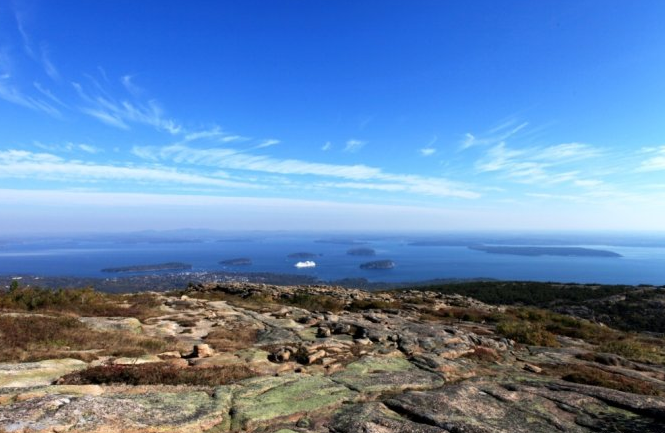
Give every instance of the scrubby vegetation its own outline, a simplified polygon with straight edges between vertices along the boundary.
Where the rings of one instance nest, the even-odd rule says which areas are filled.
[[[115,295],[98,292],[91,288],[75,289],[64,289],[54,290],[30,287],[19,287],[15,284],[10,290],[0,293],[0,309],[19,311],[68,313],[84,316],[105,316],[147,318],[157,314],[155,309],[159,304],[158,300],[152,295],[148,293],[142,293],[127,295]]]
[[[221,327],[215,327],[205,338],[205,342],[216,350],[221,352],[230,351],[241,349],[253,344],[257,342],[257,330],[252,328],[236,328],[232,329]]]
[[[457,294],[472,297],[486,303],[493,304],[514,305],[519,304],[533,306],[547,306],[558,301],[564,300],[568,302],[577,303],[592,299],[599,299],[633,290],[633,286],[619,285],[614,286],[606,285],[562,284],[542,282],[514,282],[492,281],[475,281],[473,282],[455,283],[413,287],[408,289],[432,291],[448,294]]]
[[[546,330],[542,324],[525,321],[502,321],[497,324],[496,329],[497,333],[523,344],[532,345],[552,347],[558,347],[560,346],[554,334]]]
[[[472,308],[450,307],[448,308],[435,310],[431,309],[426,309],[421,315],[421,320],[439,320],[446,321],[451,323],[455,321],[467,321],[480,323],[488,321],[495,322],[499,320],[502,316],[486,311]]]
[[[76,358],[89,361],[100,356],[136,356],[158,353],[169,350],[174,350],[177,346],[174,340],[153,338],[122,331],[97,331],[89,328],[74,317],[62,316],[18,315],[1,315],[0,320],[0,361],[34,361],[62,357]]]
[[[425,290],[448,294],[457,294],[472,297],[488,304],[499,305],[529,306],[552,309],[563,312],[574,311],[588,319],[599,320],[614,328],[628,331],[665,333],[665,315],[661,314],[665,303],[665,290],[648,286],[569,284],[537,282],[475,281],[474,282],[452,283],[412,287],[408,290]]]
[[[606,371],[595,367],[584,365],[569,364],[565,366],[548,367],[548,371],[553,374],[560,376],[563,380],[581,384],[603,387],[631,393],[646,395],[661,396],[665,395],[663,391],[650,383],[643,380],[635,379],[622,375]]]
[[[297,294],[289,298],[280,298],[280,300],[286,304],[312,311],[327,311],[338,312],[345,308],[345,303],[339,299],[329,296],[316,296],[304,293],[302,294]]]
[[[397,301],[373,300],[360,300],[356,299],[351,302],[352,303],[345,308],[348,310],[354,312],[367,310],[374,309],[398,309],[402,307],[402,303]]]
[[[84,370],[66,375],[58,383],[75,385],[86,384],[113,384],[142,385],[176,385],[215,386],[228,384],[255,375],[250,369],[243,365],[233,365],[216,367],[196,368],[182,368],[164,363],[147,363],[135,365],[117,365],[92,367]]]

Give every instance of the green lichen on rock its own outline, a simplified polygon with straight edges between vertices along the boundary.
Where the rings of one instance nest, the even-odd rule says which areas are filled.
[[[354,400],[357,394],[346,387],[338,384],[323,376],[305,376],[293,374],[279,377],[265,377],[250,379],[242,383],[242,387],[236,391],[232,408],[233,418],[233,429],[252,429],[259,425],[278,419],[293,419],[310,412],[315,412],[319,413],[339,407],[342,403]]]
[[[366,356],[348,365],[345,370],[333,375],[333,380],[359,392],[370,393],[400,391],[408,389],[430,389],[443,385],[444,381],[440,376],[417,368],[407,360],[401,357],[387,356],[383,357],[375,356]]]

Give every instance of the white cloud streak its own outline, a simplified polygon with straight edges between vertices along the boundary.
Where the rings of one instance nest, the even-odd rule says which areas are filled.
[[[268,139],[266,140],[265,140],[261,143],[258,145],[254,147],[258,149],[270,147],[276,145],[280,143],[280,140],[274,139]]]
[[[511,122],[507,122],[491,130],[485,135],[481,137],[477,137],[471,133],[466,133],[461,145],[461,149],[464,150],[476,146],[485,146],[494,145],[504,141],[520,132],[530,124],[527,121],[513,127],[514,123],[512,120]]]
[[[649,171],[658,171],[665,170],[665,146],[660,146],[662,147],[648,149],[647,152],[654,155],[644,160],[639,166],[638,171],[646,172]]]
[[[188,164],[196,166],[210,166],[226,169],[243,170],[275,174],[326,177],[330,177],[355,181],[352,187],[358,189],[362,185],[367,185],[365,189],[377,189],[377,183],[388,184],[384,189],[397,189],[419,194],[443,197],[454,197],[472,199],[481,196],[468,186],[445,179],[386,173],[380,169],[360,164],[356,165],[345,165],[318,163],[292,159],[278,159],[260,155],[253,155],[230,149],[196,149],[186,146],[178,144],[159,148],[151,147],[135,147],[132,153],[142,158],[153,161],[160,161],[169,160],[179,164]],[[369,183],[358,182],[356,181],[369,181]]]
[[[94,95],[84,89],[80,83],[72,82],[72,85],[86,105],[79,109],[84,113],[89,115],[109,125],[123,129],[129,129],[128,123],[137,123],[151,126],[161,131],[167,132],[173,135],[179,134],[183,131],[182,127],[173,120],[164,117],[162,108],[153,100],[144,103],[135,101],[131,102],[126,100],[118,101],[109,96],[100,84],[93,80],[93,82],[99,90]]]
[[[246,188],[256,189],[257,185],[182,172],[174,169],[149,167],[123,166],[103,164],[88,163],[72,160],[66,160],[53,154],[43,153],[36,153],[19,150],[0,151],[0,178],[5,178],[56,181],[96,182],[103,181],[126,182],[138,182],[171,185],[194,185],[216,187],[229,189]]]
[[[357,152],[363,148],[367,143],[368,142],[360,140],[354,139],[349,139],[346,143],[346,144],[343,150],[346,152],[353,153]]]
[[[554,171],[555,167],[590,158],[599,155],[599,151],[590,145],[578,143],[568,143],[540,148],[512,149],[506,146],[506,142],[501,142],[488,150],[483,158],[477,161],[475,165],[477,171],[482,173],[491,172],[500,172],[518,182],[525,183],[553,184],[578,180],[579,170]]]

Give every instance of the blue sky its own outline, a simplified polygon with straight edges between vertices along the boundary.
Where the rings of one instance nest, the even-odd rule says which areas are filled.
[[[665,3],[661,1],[389,1],[116,1],[110,2],[4,0],[0,2],[0,203],[0,222],[4,232],[98,230],[193,227],[252,229],[392,229],[409,230],[518,229],[560,230],[565,229],[665,230]]]

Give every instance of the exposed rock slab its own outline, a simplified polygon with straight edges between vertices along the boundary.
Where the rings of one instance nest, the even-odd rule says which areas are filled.
[[[56,359],[25,363],[0,363],[0,387],[30,387],[44,385],[50,385],[59,378],[69,373],[86,368],[87,364],[82,361],[74,359]]]
[[[662,432],[662,423],[665,419],[665,401],[661,398],[654,398],[629,394],[602,388],[554,382],[495,382],[484,380],[470,380],[460,384],[443,387],[433,391],[407,392],[384,402],[390,409],[408,418],[446,430],[472,433],[501,432],[531,433],[536,432],[588,432],[593,431]]]
[[[82,317],[78,319],[80,321],[93,329],[101,331],[125,331],[139,334],[142,333],[142,324],[138,319],[129,317]]]
[[[118,431],[147,432],[182,432],[201,431],[223,423],[227,416],[230,400],[227,393],[212,397],[204,392],[195,392],[128,394],[106,394],[99,396],[83,396],[68,392],[53,394],[0,406],[0,428],[10,432],[55,431],[107,432]]]

